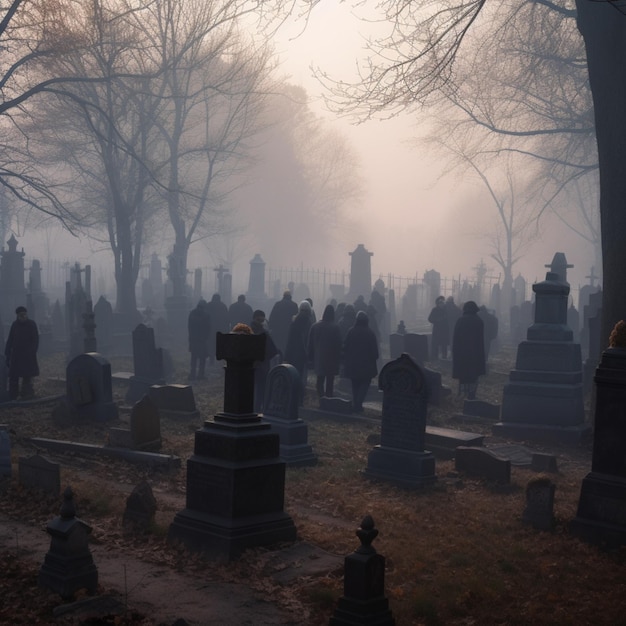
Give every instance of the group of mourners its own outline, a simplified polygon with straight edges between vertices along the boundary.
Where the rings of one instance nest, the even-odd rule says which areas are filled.
[[[352,388],[353,410],[358,413],[363,412],[363,403],[372,379],[378,374],[379,344],[380,339],[376,322],[376,310],[372,304],[366,305],[362,296],[353,304],[328,304],[325,308],[321,320],[317,321],[310,298],[296,304],[287,289],[281,299],[274,304],[268,319],[262,310],[253,310],[242,295],[228,308],[222,303],[217,293],[209,303],[201,300],[189,316],[189,350],[191,354],[190,379],[205,378],[205,360],[215,361],[215,332],[230,332],[240,324],[246,324],[254,334],[267,335],[264,361],[255,364],[255,411],[262,412],[267,374],[274,364],[283,363],[291,364],[298,371],[301,383],[300,404],[304,400],[309,370],[315,372],[317,397],[333,397],[335,378],[340,375],[351,380]]]
[[[452,352],[452,377],[459,380],[459,395],[464,395],[475,400],[479,377],[485,374],[491,343],[498,335],[498,319],[483,306],[479,307],[474,301],[466,301],[461,309],[455,304],[452,296],[447,299],[440,295],[435,302],[435,306],[429,314],[428,321],[432,324],[431,347],[431,356],[433,360],[441,359],[446,360],[449,346]]]

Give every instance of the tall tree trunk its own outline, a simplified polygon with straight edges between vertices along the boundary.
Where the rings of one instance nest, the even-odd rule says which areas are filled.
[[[626,267],[626,70],[624,65],[626,58],[626,3],[588,0],[577,0],[578,26],[585,42],[592,95],[594,104],[600,178],[600,203],[603,279],[602,347],[608,346],[608,336],[615,323],[626,318],[626,292],[624,275]]]

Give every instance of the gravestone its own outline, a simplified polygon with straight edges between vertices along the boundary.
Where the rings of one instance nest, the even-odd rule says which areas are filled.
[[[493,425],[493,434],[516,440],[530,439],[568,443],[578,443],[591,429],[585,422],[584,399],[582,380],[582,365],[580,345],[572,340],[573,335],[566,322],[569,285],[561,281],[556,273],[548,272],[545,281],[534,284],[533,289],[536,295],[535,322],[527,330],[527,340],[519,344],[515,367],[510,373],[509,382],[504,386],[500,422]]]
[[[279,458],[280,444],[279,435],[253,411],[254,397],[254,362],[264,360],[266,335],[223,334],[218,332],[216,336],[216,356],[218,360],[226,359],[224,391],[224,411],[204,422],[204,427],[195,433],[194,453],[187,463],[186,508],[177,513],[169,529],[168,538],[169,542],[180,542],[189,548],[218,560],[231,560],[237,557],[247,548],[295,540],[296,529],[291,518],[284,511],[285,463]]]
[[[117,418],[118,410],[112,396],[111,364],[98,353],[80,354],[68,363],[66,370],[66,385],[67,405],[71,416],[75,418],[103,421]]]
[[[400,333],[396,332],[389,335],[389,339],[390,359],[394,360],[400,357],[401,354],[405,351],[405,347],[404,340],[405,333]]]
[[[421,367],[424,363],[429,360],[428,340],[428,336],[412,333],[406,333],[404,336],[404,352],[408,353]]]
[[[352,400],[338,397],[330,397],[322,396],[319,401],[319,407],[321,411],[344,415],[352,414],[353,410],[353,405]]]
[[[360,296],[369,297],[372,290],[371,265],[371,257],[373,253],[368,251],[363,244],[358,244],[355,250],[349,253],[351,260],[350,285],[348,296],[349,299],[353,300]]]
[[[3,249],[0,253],[0,318],[7,320],[13,319],[15,315],[15,307],[25,304],[27,291],[26,290],[24,278],[24,261],[25,253],[23,249],[20,251],[17,250],[18,242],[12,234],[10,238],[7,242],[8,250]]]
[[[308,442],[308,427],[303,420],[299,418],[298,411],[299,404],[298,400],[301,387],[300,377],[296,368],[289,364],[280,364],[271,369],[267,376],[264,404],[263,420],[271,424],[273,431],[277,432],[280,438],[280,450],[279,455],[288,467],[307,466],[317,464],[317,458]]]
[[[11,459],[11,444],[8,426],[0,424],[0,480],[5,477],[11,477],[12,472]]]
[[[264,302],[267,298],[265,291],[265,267],[266,265],[260,254],[257,253],[249,263],[250,267],[249,274],[248,290],[246,294],[248,301],[253,302]]]
[[[60,509],[60,514],[47,524],[46,531],[51,537],[50,548],[46,555],[38,576],[38,585],[59,594],[65,600],[70,600],[78,590],[85,589],[92,594],[96,592],[98,581],[98,572],[93,560],[88,544],[88,537],[91,532],[91,527],[77,517],[72,490],[68,486],[63,495],[63,503]]]
[[[583,339],[586,343],[584,347],[586,356],[583,368],[583,383],[585,392],[591,391],[593,383],[593,378],[597,367],[600,361],[603,343],[601,336],[602,298],[602,291],[598,291],[589,296],[589,304],[585,307],[583,333],[581,333]]]
[[[95,334],[98,347],[101,354],[110,356],[112,354],[113,340],[113,310],[111,305],[104,296],[100,296],[94,307],[93,311],[95,316],[95,324],[96,322]]]
[[[38,489],[52,494],[56,496],[60,495],[60,465],[40,455],[35,455],[31,457],[20,457],[18,460],[18,479],[20,484],[28,488]]]
[[[626,545],[626,421],[625,417],[626,397],[626,349],[622,347],[610,347],[604,351],[595,376],[596,389],[595,398],[595,422],[591,471],[586,476],[582,482],[576,517],[570,522],[570,527],[575,534],[588,542],[613,548]]]
[[[369,624],[381,626],[395,626],[395,621],[389,608],[388,601],[384,594],[385,558],[377,553],[372,544],[378,533],[371,516],[367,516],[362,520],[360,528],[356,532],[361,544],[353,553],[344,559],[344,592],[329,622],[330,626],[352,626],[362,624]]]
[[[196,405],[192,386],[183,384],[170,384],[166,385],[152,385],[149,389],[147,394],[157,408],[161,416],[169,418],[188,418],[195,419],[200,415]]]
[[[510,460],[504,458],[484,447],[472,447],[458,446],[455,452],[455,469],[460,472],[464,472],[471,475],[482,478],[486,480],[503,484],[510,484],[511,464]]]
[[[527,484],[526,489],[526,504],[522,516],[522,523],[530,525],[537,530],[552,530],[555,524],[555,520],[553,512],[554,506],[555,485],[550,479],[543,477],[539,477],[530,480]]]
[[[111,428],[109,432],[109,445],[116,447],[125,447],[143,451],[156,452],[160,450],[162,444],[159,411],[150,397],[146,395],[132,407],[130,417],[130,429],[116,428]]]
[[[8,368],[5,359],[1,357],[0,362],[0,403],[7,402],[11,400],[10,394],[8,390]],[[4,343],[0,345],[4,345]]]
[[[421,368],[406,352],[397,359],[386,364],[382,369],[379,376],[379,387],[383,392],[383,401],[381,427],[381,443],[373,448],[368,455],[368,464],[363,474],[369,478],[391,482],[405,488],[416,488],[436,482],[435,469],[435,460],[432,452],[424,450],[428,389],[427,380]]]
[[[157,508],[157,504],[151,487],[145,480],[135,487],[130,495],[128,496],[122,522],[124,527],[133,530],[142,530],[146,531],[150,529],[154,523],[155,515]]]
[[[531,470],[538,472],[547,472],[554,473],[558,472],[557,456],[546,453],[533,453],[531,460]]]
[[[137,402],[147,393],[152,385],[164,384],[163,359],[162,349],[155,347],[154,330],[141,322],[132,333],[134,373],[129,380],[129,386],[124,400],[131,405]]]

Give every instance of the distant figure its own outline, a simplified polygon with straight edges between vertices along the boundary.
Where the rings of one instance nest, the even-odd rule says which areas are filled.
[[[378,344],[375,334],[369,327],[367,313],[360,311],[356,317],[355,325],[348,332],[344,344],[344,375],[352,381],[353,410],[357,413],[363,413],[363,403],[372,380],[377,374],[377,361],[379,357]]]
[[[315,323],[317,322],[315,311],[313,307],[313,302],[312,298],[308,297],[304,299],[307,301],[308,301],[311,306],[311,314],[312,322]]]
[[[299,304],[297,315],[294,317],[288,330],[288,334],[284,356],[284,361],[292,365],[298,370],[301,380],[301,404],[304,399],[304,393],[306,388],[307,378],[308,355],[307,351],[308,347],[308,336],[312,324],[311,315],[311,308],[309,302],[305,300]]]
[[[399,324],[398,322],[396,333],[402,335],[406,334],[406,326],[404,320],[400,320]]]
[[[229,333],[229,318],[227,306],[222,302],[219,294],[215,293],[210,301],[207,305],[208,312],[211,320],[211,332],[209,342],[209,351],[208,358],[211,365],[215,364],[216,360],[216,336],[217,332],[224,334]],[[248,320],[244,323],[247,323],[251,320]]]
[[[484,332],[485,362],[488,362],[492,342],[497,338],[498,334],[499,323],[497,317],[492,313],[483,305],[479,308],[478,316],[483,320]]]
[[[349,329],[353,327],[355,323],[357,313],[353,305],[347,303],[343,308],[343,312],[340,317],[338,316],[337,318],[342,337],[344,341]]]
[[[18,398],[27,399],[34,397],[34,388],[32,378],[39,375],[39,368],[37,358],[37,353],[39,342],[39,333],[35,321],[28,318],[27,308],[20,306],[15,309],[16,320],[12,323],[5,346],[5,352],[6,364],[9,370],[9,393],[10,399],[14,400]],[[19,383],[21,377],[22,385],[20,390]]]
[[[207,303],[201,298],[196,307],[189,313],[188,320],[188,340],[190,356],[190,369],[189,380],[205,379],[205,372],[206,360],[209,354],[209,347],[211,336],[211,319],[209,313]]]
[[[447,354],[450,336],[450,332],[445,305],[445,300],[444,296],[438,296],[435,301],[435,306],[431,311],[428,317],[428,321],[432,324],[431,347],[431,357],[436,361],[440,356],[442,360],[447,358]]]
[[[358,311],[364,311],[364,313],[367,309],[367,305],[364,299],[364,295],[359,295],[356,299],[353,304],[355,310],[358,314]]]
[[[486,373],[484,346],[484,328],[483,321],[477,316],[479,309],[475,302],[469,301],[464,304],[462,316],[456,322],[453,335],[452,352],[453,360],[452,377],[459,380],[459,395],[467,395],[468,399],[475,399],[478,382],[478,377]]]
[[[246,301],[246,296],[242,294],[238,296],[237,301],[231,304],[228,310],[229,326],[231,329],[238,323],[244,323],[249,324],[253,317],[253,309]]]
[[[264,311],[260,310],[254,310],[250,326],[254,335],[266,334],[266,343],[264,360],[255,363],[254,382],[254,411],[258,413],[263,411],[264,405],[265,387],[267,376],[271,368],[272,359],[277,356],[279,352],[270,334]]]
[[[284,356],[286,351],[289,329],[293,319],[298,313],[298,305],[292,299],[291,292],[287,289],[283,294],[282,299],[276,302],[273,307],[269,317],[269,326],[274,342]]]
[[[445,306],[446,314],[448,322],[449,330],[449,338],[448,345],[452,345],[452,337],[457,320],[461,317],[461,309],[456,305],[452,296],[450,296],[446,299]]]
[[[326,305],[322,319],[311,326],[308,342],[308,360],[312,362],[316,377],[316,389],[319,397],[333,397],[334,391],[334,377],[339,374],[342,348],[342,338],[340,329],[335,320],[335,311],[333,305]]]

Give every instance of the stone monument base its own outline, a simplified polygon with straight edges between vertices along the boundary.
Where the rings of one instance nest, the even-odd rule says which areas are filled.
[[[272,416],[263,416],[263,421],[271,424],[272,430],[278,434],[280,438],[279,457],[285,462],[288,467],[298,467],[315,465],[317,462],[317,457],[314,453],[310,444],[308,444],[308,425],[301,419],[293,420],[280,418]]]
[[[567,426],[559,426],[547,424],[540,424],[517,422],[499,422],[492,425],[492,432],[494,436],[501,437],[518,441],[531,440],[546,442],[552,442],[568,444],[579,444],[591,434],[591,426],[587,424],[582,424]]]
[[[367,478],[391,482],[401,487],[410,489],[423,487],[434,483],[437,479],[435,472],[435,457],[430,451],[417,452],[381,446],[374,446],[368,456],[368,464],[363,473]]]
[[[180,542],[194,552],[200,552],[209,557],[219,561],[228,561],[238,558],[247,548],[265,546],[282,542],[293,542],[296,538],[296,528],[290,516],[283,512],[261,515],[255,515],[243,518],[234,518],[219,516],[183,508],[175,517],[168,531],[168,542]]]
[[[338,605],[329,621],[329,626],[351,626],[359,624],[369,624],[379,626],[395,626],[395,620],[389,608],[389,604],[387,598],[383,597],[369,600],[358,600],[350,598],[342,597],[338,600]]]
[[[569,523],[572,533],[589,543],[609,548],[616,548],[626,544],[626,480],[613,476],[596,472],[590,472],[582,481],[580,498],[576,517]]]

